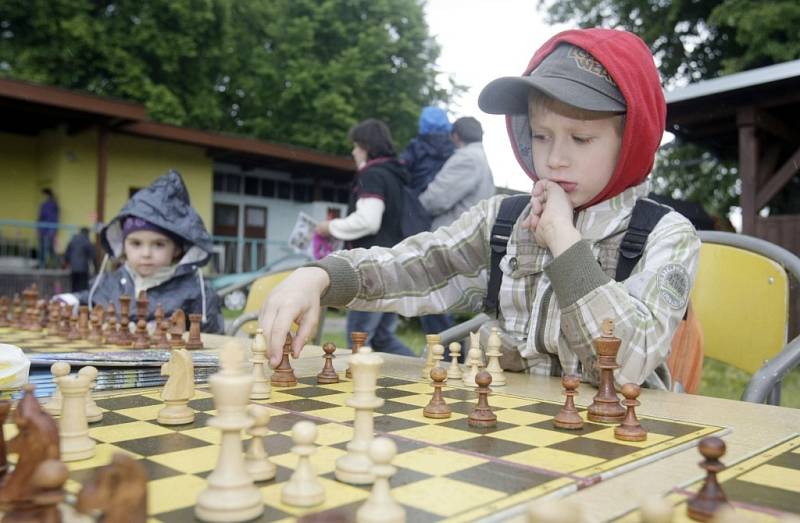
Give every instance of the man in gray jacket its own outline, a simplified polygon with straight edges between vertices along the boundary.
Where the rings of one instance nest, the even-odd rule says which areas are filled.
[[[423,206],[433,217],[432,230],[452,223],[465,211],[477,203],[494,195],[495,189],[491,171],[482,144],[483,131],[480,122],[472,117],[462,117],[454,122],[451,133],[451,138],[457,150],[446,162],[419,198]]]
[[[472,117],[462,117],[455,121],[452,127],[451,138],[456,148],[455,152],[445,163],[424,192],[420,194],[419,199],[423,206],[432,216],[432,230],[449,225],[457,219],[461,214],[481,201],[494,195],[495,189],[491,172],[482,144],[483,131],[480,122]],[[438,314],[419,317],[424,334],[437,334],[452,326],[454,322],[451,314]],[[445,359],[449,360],[449,349],[446,348]]]

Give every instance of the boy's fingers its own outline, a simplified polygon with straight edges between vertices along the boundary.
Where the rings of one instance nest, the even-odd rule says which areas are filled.
[[[270,362],[273,366],[277,366],[280,362],[282,355],[283,347],[292,322],[292,317],[286,314],[285,310],[277,313],[275,317],[270,335],[270,343],[271,353]]]
[[[299,357],[301,351],[315,326],[319,311],[313,308],[309,309],[298,322],[299,326],[296,336],[293,343],[293,353],[295,358]]]
[[[270,363],[274,366],[278,364],[280,360],[280,348],[276,351],[272,343],[272,333],[274,326],[274,319],[276,312],[275,308],[270,306],[269,303],[265,303],[260,311],[259,326],[263,331],[266,338]]]

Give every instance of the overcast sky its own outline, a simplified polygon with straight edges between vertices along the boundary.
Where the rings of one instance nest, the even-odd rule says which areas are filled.
[[[484,145],[496,185],[526,191],[530,190],[531,182],[518,165],[510,148],[502,116],[484,114],[478,107],[477,98],[482,88],[494,78],[521,74],[535,50],[551,36],[564,28],[545,25],[542,14],[535,9],[536,0],[427,0],[426,17],[431,33],[443,48],[437,65],[441,71],[452,76],[456,82],[469,87],[469,91],[448,108],[452,120],[462,116],[473,116],[480,120],[484,129]]]

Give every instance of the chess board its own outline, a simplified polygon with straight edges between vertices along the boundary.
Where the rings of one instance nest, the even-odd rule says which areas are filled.
[[[17,346],[27,352],[39,353],[70,352],[76,351],[81,352],[117,352],[128,351],[131,347],[119,347],[112,345],[99,345],[83,340],[76,340],[72,341],[60,336],[48,335],[47,331],[31,331],[7,327],[0,327],[0,342]]]
[[[790,515],[800,516],[800,435],[795,435],[776,445],[734,464],[727,464],[724,455],[720,461],[729,466],[718,475],[722,489],[738,514],[745,520],[755,522],[778,522],[781,518]],[[700,489],[702,483],[701,479],[684,488],[675,488],[666,497],[676,506],[672,522],[693,522],[686,514],[687,501]],[[620,522],[637,523],[642,520],[638,511],[634,511],[619,519]],[[698,453],[698,462],[702,459]]]
[[[556,430],[551,422],[561,405],[494,392],[489,400],[499,419],[495,428],[471,428],[466,422],[477,395],[466,388],[445,387],[444,396],[454,412],[450,419],[432,420],[421,415],[432,394],[430,384],[381,376],[376,393],[386,401],[374,414],[375,431],[396,441],[398,454],[392,463],[399,469],[391,481],[393,497],[405,507],[408,521],[471,521],[506,511],[513,511],[526,501],[549,494],[567,494],[695,444],[702,437],[723,432],[719,427],[646,417],[641,420],[650,433],[646,442],[624,442],[613,439],[613,426],[587,423],[581,431]],[[313,378],[300,378],[298,387],[273,389],[271,399],[256,402],[269,406],[272,416],[265,445],[278,470],[276,479],[258,483],[265,502],[265,511],[260,521],[292,521],[305,515],[309,521],[317,515],[351,518],[368,496],[370,488],[347,485],[334,480],[335,460],[346,453],[346,445],[352,436],[353,410],[344,404],[352,391],[352,381],[319,386]],[[75,493],[98,466],[108,463],[113,452],[124,451],[142,460],[149,473],[149,511],[152,522],[171,523],[193,521],[194,503],[217,459],[218,431],[205,425],[214,412],[213,399],[206,388],[200,388],[190,404],[198,413],[194,423],[179,427],[164,427],[154,421],[162,404],[157,391],[120,393],[96,402],[106,412],[103,421],[90,426],[90,435],[98,441],[97,454],[93,459],[68,464],[72,474],[66,488]],[[299,509],[281,504],[280,491],[294,469],[297,459],[291,452],[291,427],[303,418],[318,424],[318,449],[310,458],[326,489],[326,503],[311,509]],[[7,436],[14,431],[13,425],[6,425]]]

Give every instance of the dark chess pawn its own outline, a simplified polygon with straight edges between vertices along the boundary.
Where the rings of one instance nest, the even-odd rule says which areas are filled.
[[[332,362],[336,348],[334,344],[329,342],[323,345],[324,357],[324,365],[322,371],[317,376],[317,384],[330,384],[340,382],[339,377],[333,366]]]
[[[566,397],[564,405],[554,419],[554,426],[558,428],[572,430],[577,430],[583,427],[584,422],[574,404],[574,396],[578,395],[577,390],[580,384],[580,377],[576,375],[563,375],[561,381],[562,385],[565,389],[564,393]]]
[[[133,349],[150,349],[150,338],[147,330],[146,323],[146,319],[140,318],[137,322],[137,327],[135,335],[135,339],[133,345]]]
[[[637,417],[634,409],[641,404],[636,399],[640,393],[640,389],[639,385],[632,383],[626,383],[622,388],[621,392],[625,399],[621,402],[627,409],[625,417],[621,424],[615,428],[614,433],[616,439],[627,441],[645,441],[647,437],[647,432],[641,425]]]
[[[0,327],[10,327],[9,316],[9,300],[5,295],[0,298]]]
[[[79,306],[78,323],[78,328],[80,339],[85,340],[88,338],[89,332],[89,308],[85,305]]]
[[[170,344],[171,348],[180,348],[184,347],[183,335],[186,327],[186,321],[185,314],[182,309],[177,309],[170,317],[171,326],[170,331]]]
[[[725,454],[726,448],[725,443],[718,437],[706,437],[701,440],[698,447],[700,453],[705,459],[699,464],[707,473],[704,483],[696,495],[690,499],[687,505],[687,515],[692,519],[705,522],[711,520],[719,509],[728,504],[727,499],[717,480],[717,474],[726,468],[718,459]]]
[[[165,318],[165,314],[164,309],[161,303],[157,303],[154,315],[155,319],[155,328],[151,340],[151,345],[155,347],[163,347],[160,342],[162,342],[160,329],[161,325]],[[167,346],[163,348],[169,348]]]
[[[275,387],[292,387],[297,385],[297,380],[290,362],[292,338],[293,337],[288,333],[282,350],[282,358],[279,364],[275,369],[271,377],[271,385]]]
[[[69,317],[69,331],[67,335],[67,340],[72,341],[76,341],[81,339],[80,332],[78,326],[78,316],[77,315]]]
[[[492,381],[492,375],[488,372],[484,370],[478,373],[475,379],[477,386],[476,391],[478,394],[478,402],[475,408],[469,416],[468,421],[469,425],[475,427],[495,427],[497,422],[497,417],[492,411],[488,403],[488,396],[491,391],[489,387]]]
[[[188,339],[186,345],[186,349],[192,350],[203,349],[203,343],[201,337],[201,324],[202,314],[193,313],[189,315],[190,325]]]
[[[433,382],[434,392],[428,405],[423,408],[423,415],[429,418],[438,419],[449,418],[452,413],[450,408],[445,401],[442,395],[442,387],[447,376],[447,370],[439,367],[434,367],[430,373],[430,377]]]

